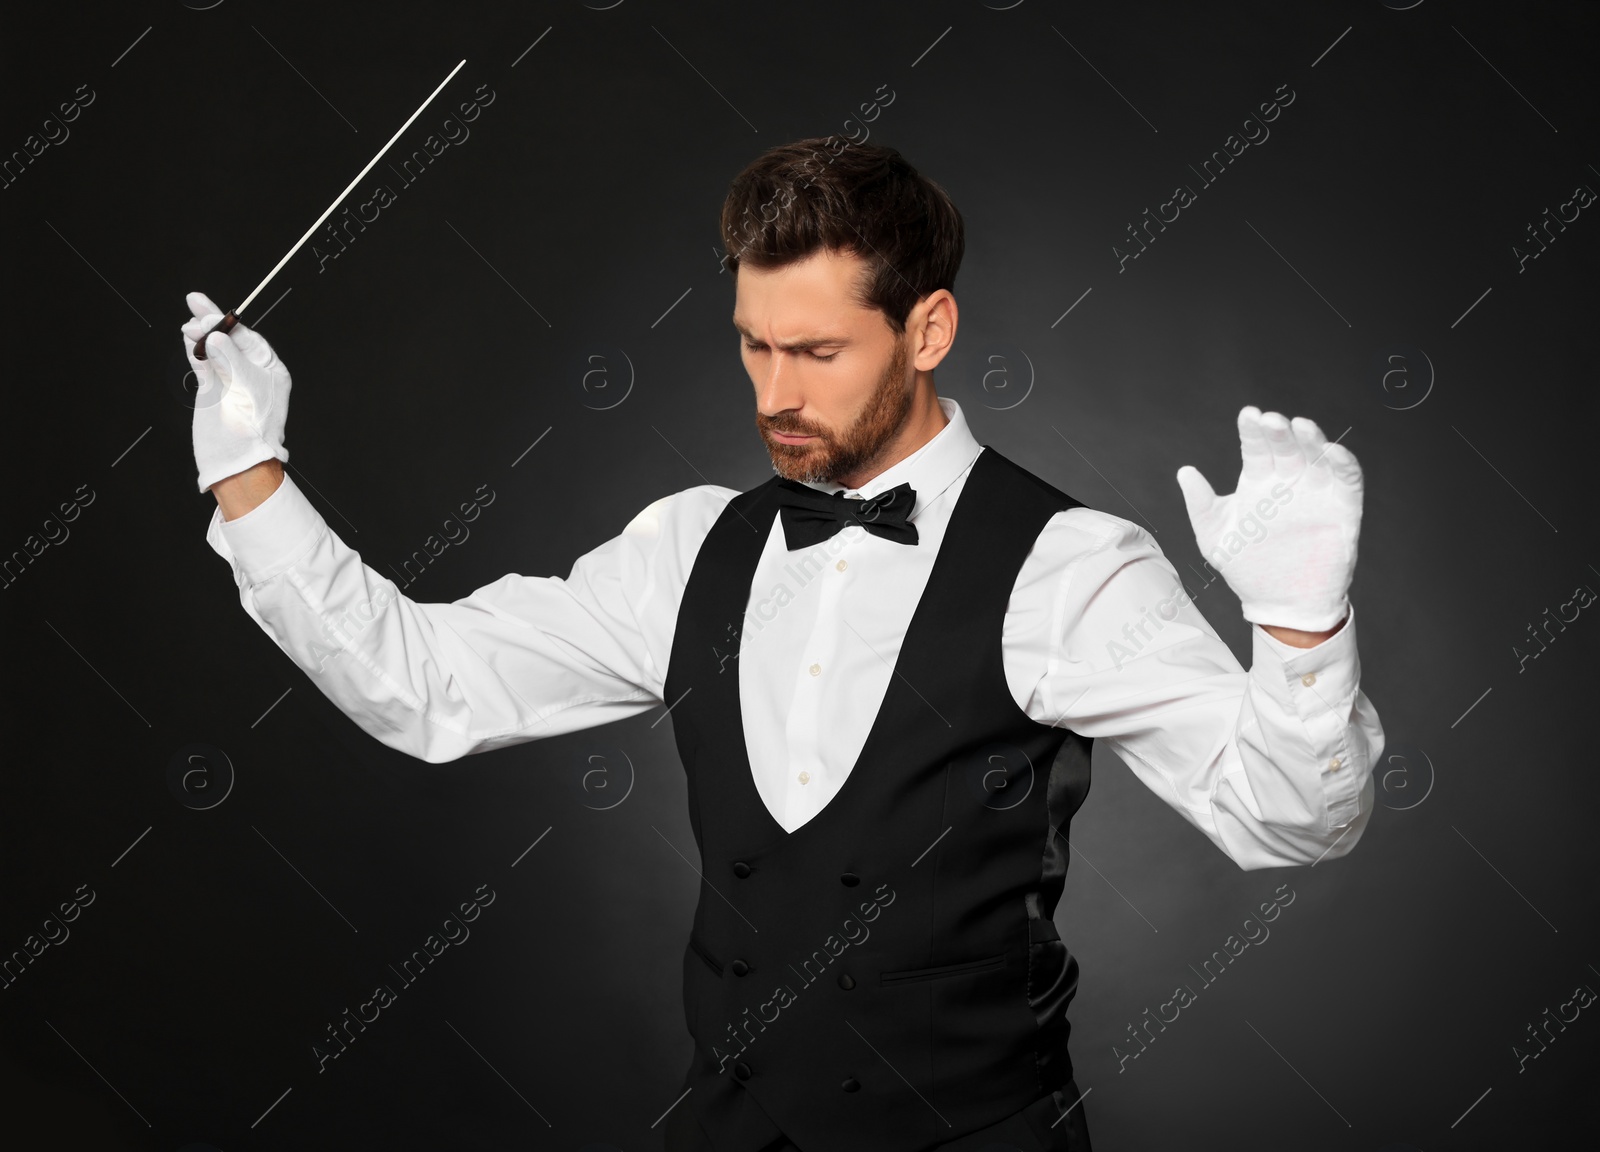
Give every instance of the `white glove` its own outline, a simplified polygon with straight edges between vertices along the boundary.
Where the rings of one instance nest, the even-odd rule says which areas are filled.
[[[1239,597],[1244,617],[1252,622],[1315,632],[1331,630],[1348,613],[1347,591],[1353,575],[1363,498],[1363,478],[1360,466],[1348,448],[1327,441],[1315,422],[1246,406],[1237,417],[1243,466],[1235,493],[1219,498],[1198,470],[1186,464],[1176,473],[1199,548]]]
[[[215,332],[205,339],[206,360],[196,359],[193,343],[222,319],[223,313],[205,294],[192,291],[185,300],[194,317],[182,326],[186,355],[196,378],[192,433],[199,491],[205,493],[215,482],[271,457],[286,462],[290,453],[282,446],[291,382],[289,372],[261,336],[238,322],[229,333]]]

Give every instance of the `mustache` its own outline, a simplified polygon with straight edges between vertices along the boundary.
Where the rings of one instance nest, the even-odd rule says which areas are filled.
[[[771,419],[762,417],[757,420],[762,430],[790,435],[801,435],[823,437],[824,433],[819,429],[793,426],[794,422]]]

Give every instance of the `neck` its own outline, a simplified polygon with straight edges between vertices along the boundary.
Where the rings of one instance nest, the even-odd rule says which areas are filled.
[[[831,482],[849,490],[857,490],[925,445],[950,422],[938,402],[931,374],[918,373],[913,401],[904,421],[894,436],[887,441],[872,464],[850,473],[834,476]]]

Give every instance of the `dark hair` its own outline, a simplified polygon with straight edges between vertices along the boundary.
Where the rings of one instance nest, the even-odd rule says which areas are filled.
[[[961,215],[942,187],[918,173],[895,149],[886,146],[848,143],[839,151],[839,137],[805,139],[770,149],[751,162],[732,182],[721,212],[721,229],[728,268],[736,275],[741,260],[756,268],[780,267],[826,249],[850,252],[867,261],[867,271],[855,290],[858,304],[882,310],[895,333],[903,333],[906,319],[915,303],[937,289],[951,290],[964,252],[964,228]]]

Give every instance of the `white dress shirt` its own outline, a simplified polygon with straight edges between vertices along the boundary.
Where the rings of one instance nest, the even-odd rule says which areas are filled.
[[[1253,666],[1246,672],[1192,602],[1150,533],[1126,519],[1086,507],[1055,513],[1021,567],[1003,622],[1004,672],[1014,698],[1029,717],[1105,741],[1137,776],[1244,869],[1289,865],[1344,855],[1360,838],[1373,804],[1372,766],[1384,743],[1378,715],[1360,689],[1354,608],[1341,630],[1312,649],[1294,649],[1252,624]],[[737,489],[702,484],[644,506],[620,534],[579,558],[567,578],[509,574],[452,603],[415,603],[343,543],[287,474],[278,490],[249,513],[229,522],[214,512],[206,540],[232,566],[244,609],[339,708],[380,742],[433,763],[610,722],[660,707],[680,602],[699,546]],[[847,495],[869,498],[904,481],[914,488],[918,544],[901,544],[850,526],[814,548],[789,551],[776,513],[752,582],[741,643],[730,634],[724,653],[737,659],[745,733],[755,783],[775,821],[791,832],[831,802],[859,754],[887,688],[911,618],[980,447],[955,400],[939,398],[949,422],[927,444]]]

